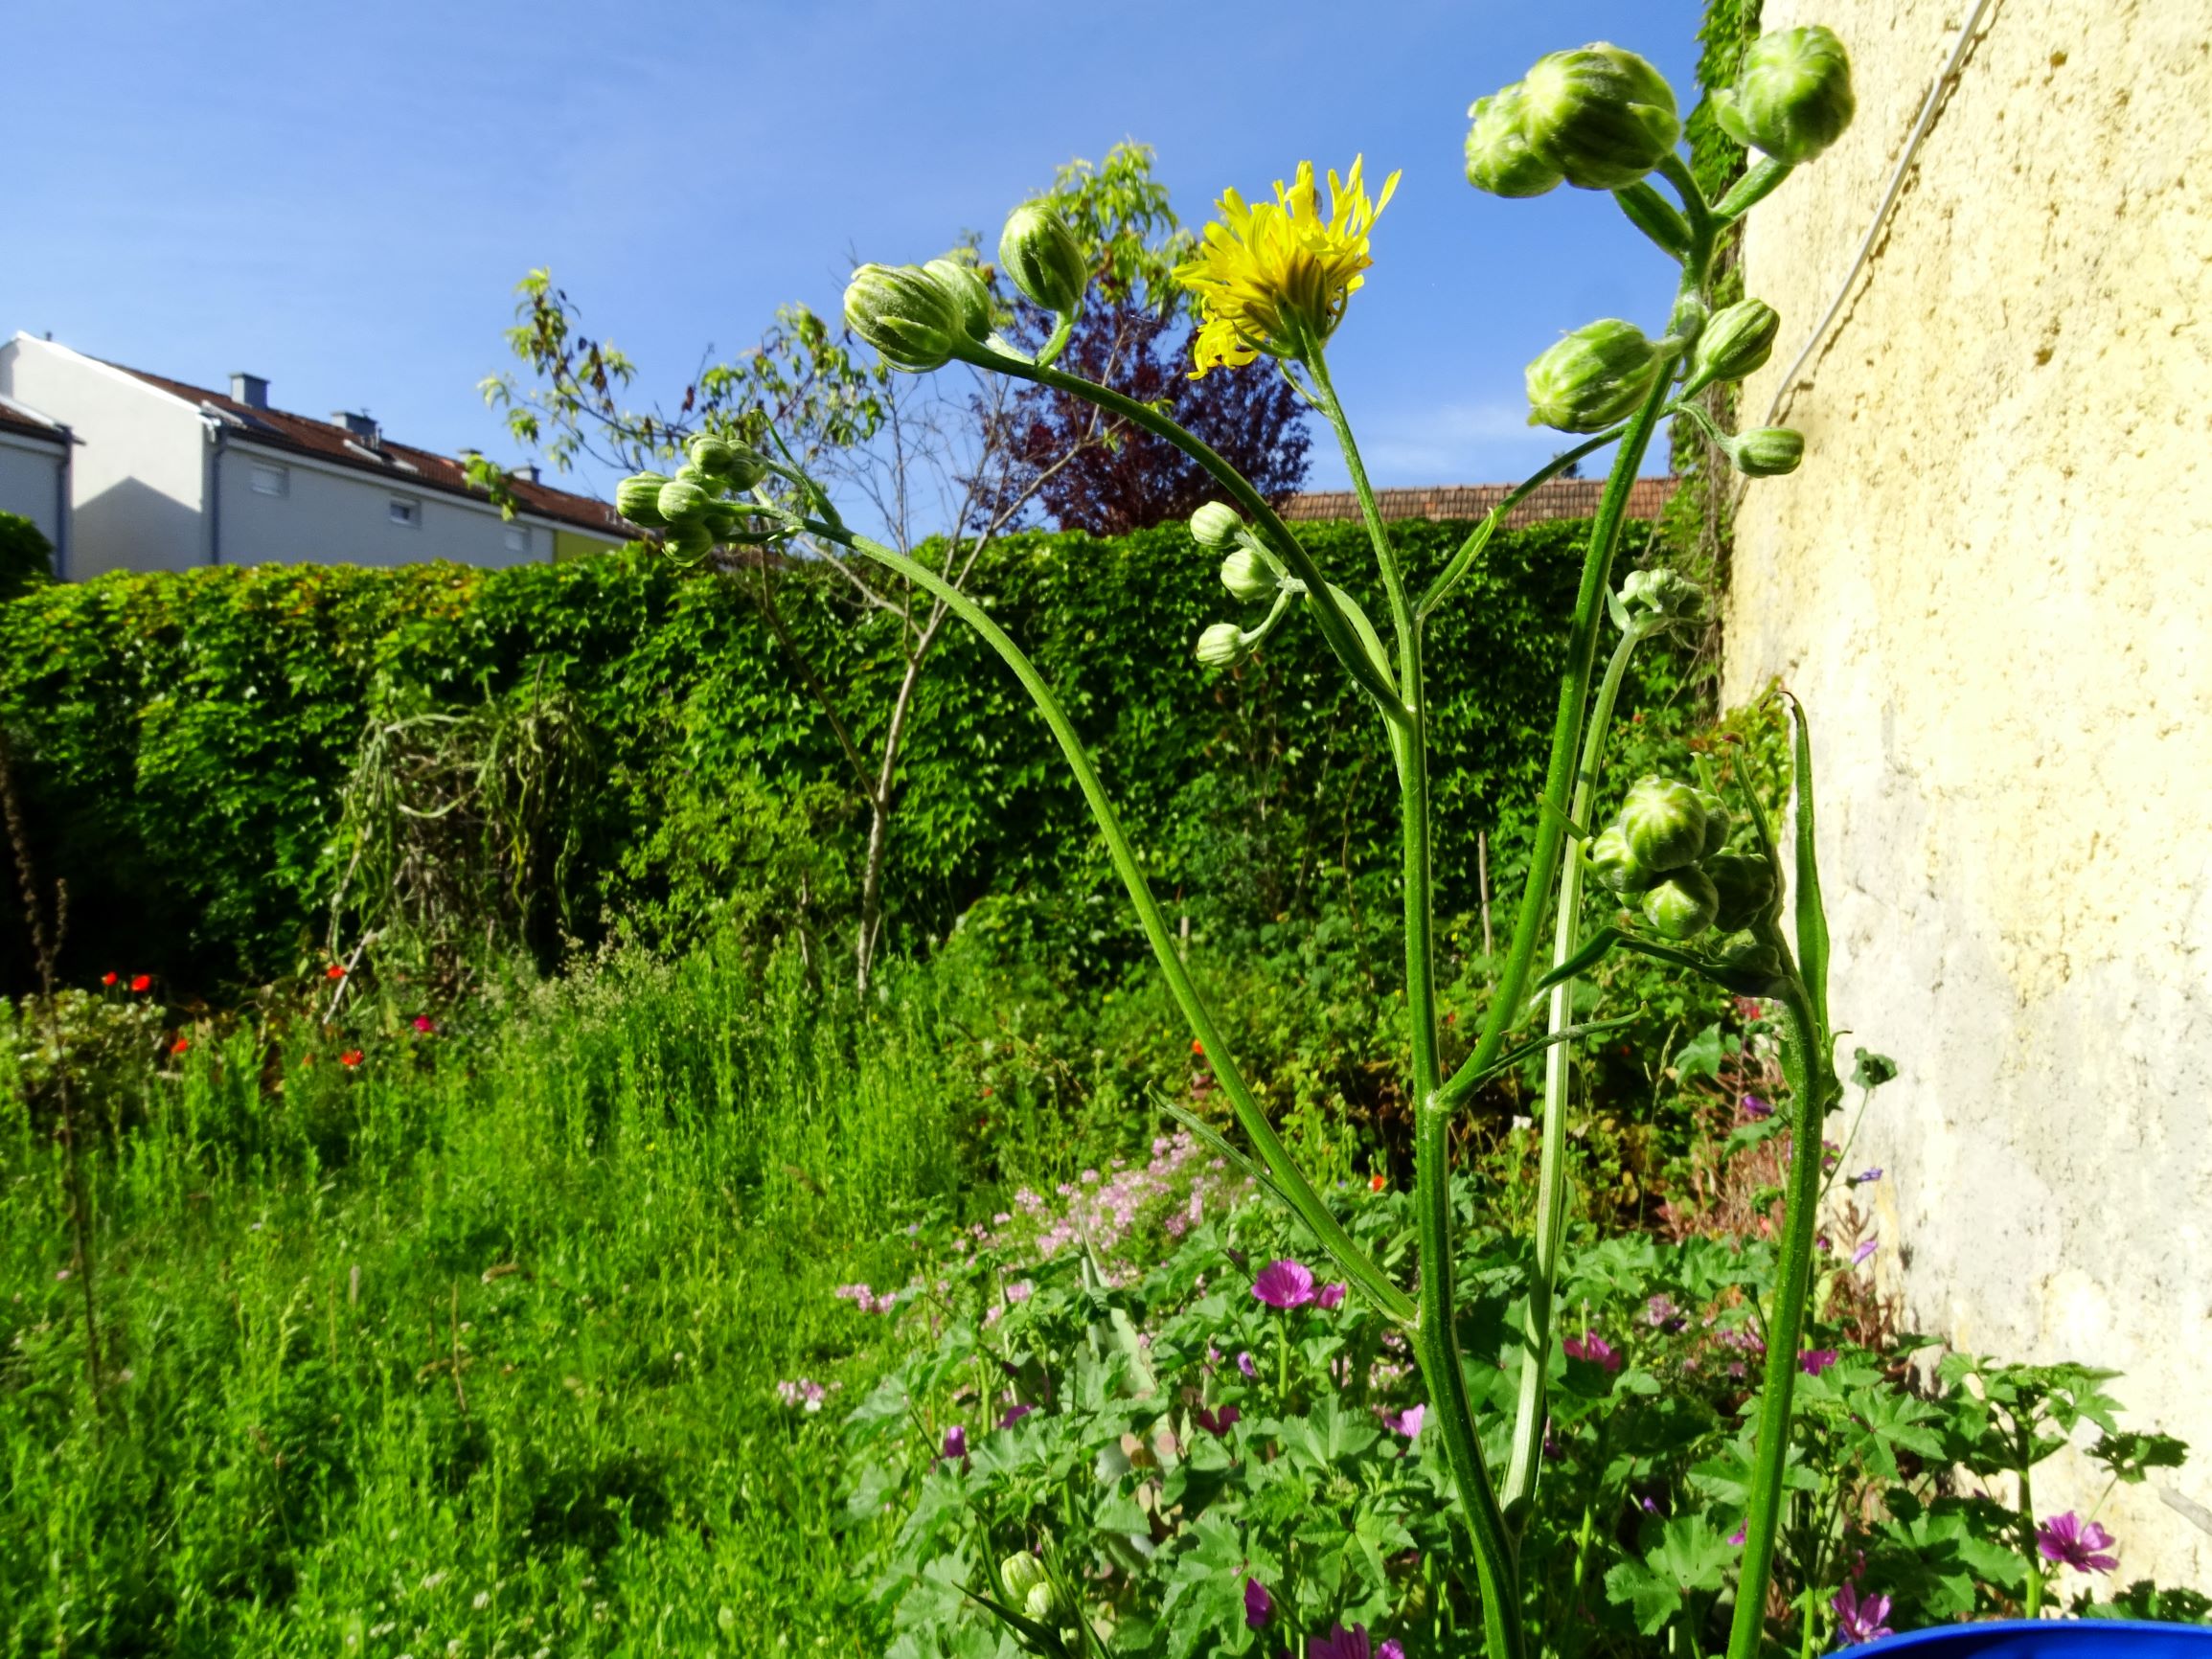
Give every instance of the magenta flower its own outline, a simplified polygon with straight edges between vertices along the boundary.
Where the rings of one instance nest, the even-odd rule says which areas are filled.
[[[1817,1376],[1838,1361],[1838,1351],[1831,1349],[1821,1349],[1802,1352],[1799,1356],[1800,1369],[1808,1375]]]
[[[1836,1592],[1831,1604],[1837,1617],[1839,1633],[1845,1645],[1855,1645],[1892,1635],[1894,1631],[1883,1623],[1891,1609],[1891,1598],[1885,1595],[1873,1595],[1861,1599],[1854,1585],[1846,1583]]]
[[[1740,1547],[1746,1543],[1747,1534],[1747,1522],[1742,1524],[1725,1539],[1729,1544]]]
[[[1316,1297],[1316,1304],[1322,1310],[1334,1310],[1341,1306],[1348,1291],[1348,1284],[1340,1283],[1333,1283],[1321,1286]]]
[[[1870,1239],[1856,1246],[1851,1259],[1854,1267],[1861,1265],[1877,1252],[1879,1245],[1878,1239]]]
[[[1219,1438],[1225,1438],[1228,1432],[1241,1418],[1241,1411],[1237,1406],[1230,1404],[1215,1408],[1200,1406],[1193,1409],[1192,1416],[1194,1420]]]
[[[1238,1353],[1236,1363],[1243,1375],[1249,1379],[1256,1377],[1256,1366],[1252,1356],[1248,1350]]]
[[[1746,1093],[1740,1098],[1740,1115],[1747,1121],[1761,1121],[1771,1117],[1773,1108],[1771,1104],[1758,1096]]]
[[[1883,1177],[1884,1171],[1881,1167],[1871,1167],[1851,1179],[1854,1185],[1877,1184]]]
[[[1315,1301],[1314,1280],[1311,1270],[1293,1260],[1282,1259],[1272,1262],[1257,1276],[1252,1294],[1266,1306],[1281,1310],[1288,1310]]]
[[[2110,1572],[2118,1566],[2117,1557],[2108,1553],[2116,1541],[2099,1523],[2081,1521],[2071,1510],[2043,1522],[2037,1530],[2038,1552],[2046,1559],[2086,1572]]]
[[[1349,1632],[1339,1624],[1335,1624],[1328,1636],[1310,1638],[1307,1650],[1308,1659],[1371,1659],[1371,1648],[1366,1626],[1357,1624]]]
[[[1579,1338],[1568,1338],[1563,1345],[1563,1351],[1568,1358],[1598,1365],[1609,1373],[1618,1373],[1622,1368],[1623,1361],[1618,1352],[1600,1336],[1586,1334]]]
[[[1274,1606],[1271,1595],[1255,1578],[1247,1577],[1244,1587],[1243,1595],[1247,1626],[1255,1630],[1263,1628],[1271,1621]]]
[[[1416,1441],[1425,1421],[1425,1404],[1414,1404],[1396,1416],[1385,1415],[1383,1421],[1386,1427],[1404,1437],[1410,1442]]]
[[[999,1420],[998,1427],[1002,1429],[1010,1429],[1037,1409],[1032,1403],[1016,1403],[1008,1409]]]
[[[1404,1659],[1404,1651],[1401,1644],[1395,1639],[1388,1639],[1378,1647],[1375,1653],[1375,1659]]]
[[[954,1424],[946,1430],[944,1438],[943,1456],[946,1461],[957,1461],[966,1459],[969,1453],[964,1425]]]

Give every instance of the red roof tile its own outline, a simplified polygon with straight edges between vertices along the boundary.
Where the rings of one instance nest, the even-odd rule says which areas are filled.
[[[1378,509],[1384,519],[1475,520],[1483,518],[1516,488],[1507,484],[1381,489],[1376,492]],[[1517,528],[1548,520],[1594,516],[1604,489],[1604,479],[1559,479],[1543,484],[1503,516],[1502,528]],[[1284,519],[1290,521],[1356,520],[1360,516],[1357,499],[1350,490],[1294,494],[1281,509]],[[1630,487],[1627,514],[1635,519],[1655,519],[1679,484],[1674,477],[1637,478]]]
[[[485,492],[468,485],[464,465],[455,459],[378,438],[374,443],[355,437],[346,426],[268,408],[257,408],[222,394],[121,365],[110,365],[173,396],[217,409],[231,419],[241,437],[254,443],[298,452],[382,478],[388,483],[484,500]],[[507,480],[519,511],[623,540],[635,534],[607,503],[512,475]]]

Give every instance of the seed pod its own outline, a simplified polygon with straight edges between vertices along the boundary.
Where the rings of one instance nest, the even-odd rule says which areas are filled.
[[[846,289],[843,310],[849,327],[896,368],[920,373],[942,367],[968,339],[954,296],[921,267],[869,264],[857,268]]]
[[[1199,545],[1210,548],[1224,548],[1231,545],[1244,526],[1243,519],[1234,510],[1224,504],[1209,502],[1195,511],[1190,520],[1190,532]]]
[[[660,490],[671,481],[663,475],[647,472],[623,479],[616,488],[616,509],[623,518],[643,528],[655,529],[665,526],[667,521],[658,509],[657,503]]]
[[[1661,568],[1633,571],[1625,579],[1620,594],[1623,607],[1632,615],[1672,618],[1694,616],[1703,607],[1704,589],[1674,571]]]
[[[1699,335],[1692,358],[1690,383],[1692,387],[1740,380],[1763,366],[1769,358],[1779,329],[1779,314],[1764,301],[1753,298],[1725,307],[1712,316]]]
[[[1607,827],[1586,845],[1585,858],[1591,876],[1604,888],[1619,895],[1631,896],[1643,893],[1658,880],[1658,875],[1638,863],[1630,852],[1620,825],[1616,823]]]
[[[1758,921],[1771,905],[1777,891],[1772,867],[1764,853],[1722,850],[1705,858],[1700,866],[1715,887],[1718,902],[1715,924],[1724,932],[1737,932]]]
[[[1248,547],[1240,546],[1231,550],[1225,557],[1220,571],[1220,580],[1232,597],[1243,602],[1251,603],[1269,599],[1277,592],[1278,584],[1274,572],[1258,554]]]
[[[1687,941],[1703,932],[1713,920],[1718,902],[1713,882],[1696,866],[1675,870],[1643,895],[1641,906],[1645,921],[1661,936],[1676,941]]]
[[[1079,307],[1090,275],[1082,248],[1060,216],[1045,201],[1034,200],[1017,207],[1006,221],[999,246],[1000,263],[1018,289],[1036,305],[1058,315],[1072,312]]]
[[[1530,146],[1573,186],[1614,191],[1638,181],[1673,150],[1680,132],[1675,97],[1665,79],[1646,58],[1601,41],[1579,49],[1551,54],[1539,60],[1524,79],[1524,125]]]
[[[679,476],[664,485],[658,492],[656,506],[662,518],[671,525],[700,515],[709,499],[707,492],[698,484]]]
[[[1721,797],[1699,789],[1697,793],[1699,803],[1704,813],[1705,834],[1699,856],[1700,862],[1710,859],[1725,848],[1731,825],[1730,812]]]
[[[1474,102],[1469,110],[1471,121],[1465,147],[1467,178],[1475,188],[1502,197],[1522,198],[1544,194],[1562,182],[1562,173],[1530,145],[1525,119],[1525,88],[1518,81]]]
[[[1223,622],[1212,625],[1202,630],[1195,651],[1200,664],[1209,667],[1230,667],[1243,660],[1247,651],[1243,629],[1234,623]]]
[[[1856,110],[1848,56],[1838,37],[1824,26],[1813,25],[1771,32],[1759,37],[1745,52],[1736,86],[1713,93],[1715,118],[1722,129],[1738,142],[1793,166],[1814,160],[1846,130]]]
[[[1573,330],[1529,364],[1524,377],[1531,409],[1529,423],[1579,434],[1598,433],[1634,411],[1650,392],[1663,360],[1659,350],[1633,324],[1618,319],[1604,319]]]
[[[1792,429],[1777,427],[1762,427],[1749,430],[1724,442],[1722,446],[1736,468],[1747,477],[1761,478],[1786,475],[1796,470],[1802,461],[1804,443],[1802,434]]]
[[[1702,852],[1704,841],[1704,814],[1696,790],[1684,783],[1647,775],[1630,788],[1618,818],[1629,853],[1641,867],[1656,873],[1672,872],[1694,862]]]
[[[974,266],[949,258],[939,258],[926,262],[923,269],[944,288],[954,304],[963,330],[971,341],[981,345],[989,336],[992,326],[991,294],[988,286]]]

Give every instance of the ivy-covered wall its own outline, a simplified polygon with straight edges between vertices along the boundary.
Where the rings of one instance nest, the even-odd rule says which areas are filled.
[[[208,993],[289,971],[317,951],[348,850],[334,843],[341,788],[374,714],[467,711],[556,688],[577,714],[592,777],[561,829],[576,845],[560,875],[568,934],[588,944],[625,920],[650,943],[673,943],[740,886],[784,885],[769,902],[830,904],[857,863],[866,828],[834,736],[739,577],[698,576],[619,555],[511,570],[278,566],[108,579],[34,592],[0,608],[0,699],[43,870],[70,883],[69,973],[129,966]],[[1314,902],[1347,878],[1388,879],[1393,789],[1364,715],[1311,629],[1290,623],[1255,663],[1229,676],[1198,669],[1190,644],[1229,607],[1208,557],[1175,526],[1106,542],[1078,534],[1022,536],[996,549],[971,584],[1060,686],[1153,864],[1155,882],[1205,921],[1260,919]],[[888,886],[893,944],[921,948],[986,892],[1088,889],[1105,881],[1103,855],[1039,720],[998,661],[955,625],[927,671],[901,774]],[[1562,522],[1500,535],[1432,631],[1445,906],[1477,904],[1476,832],[1491,830],[1493,886],[1511,882],[1526,823],[1498,806],[1534,795],[1585,524]],[[803,566],[783,573],[781,607],[795,642],[865,751],[878,738],[901,664],[890,620],[856,618],[838,579]],[[1315,526],[1307,534],[1325,566],[1354,572],[1370,564],[1357,526]],[[1400,535],[1413,566],[1432,569],[1468,527],[1407,524]],[[1680,690],[1666,652],[1644,652],[1638,704],[1672,705]],[[11,986],[28,972],[19,922],[0,933]]]

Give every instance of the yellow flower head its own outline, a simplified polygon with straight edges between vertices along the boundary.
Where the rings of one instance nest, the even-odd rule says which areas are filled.
[[[1370,260],[1367,233],[1395,192],[1400,173],[1392,172],[1372,204],[1362,186],[1361,159],[1356,157],[1346,180],[1329,172],[1330,214],[1320,216],[1312,164],[1300,162],[1293,184],[1275,183],[1275,201],[1249,206],[1234,190],[1225,191],[1219,203],[1222,219],[1207,226],[1197,257],[1176,268],[1175,277],[1196,294],[1203,314],[1195,346],[1195,379],[1216,367],[1248,364],[1261,352],[1296,358],[1327,339],[1340,321],[1350,293],[1361,285]]]

